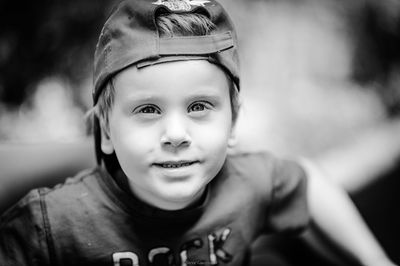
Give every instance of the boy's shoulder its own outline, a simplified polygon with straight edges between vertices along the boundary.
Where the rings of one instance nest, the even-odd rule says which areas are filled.
[[[218,186],[219,190],[214,194],[217,200],[224,202],[234,202],[232,196],[241,195],[241,202],[247,198],[250,205],[261,209],[261,212],[265,220],[263,227],[268,232],[276,232],[285,231],[296,232],[301,229],[306,225],[308,220],[307,201],[307,181],[306,174],[299,162],[282,158],[276,156],[269,152],[260,151],[262,152],[237,152],[228,156],[220,179],[216,179],[216,184],[223,184]]]
[[[293,159],[281,158],[267,151],[258,151],[254,152],[242,151],[228,154],[226,166],[230,171],[239,172],[248,172],[254,174],[259,174],[284,175],[300,174],[304,174],[303,168],[298,161]]]
[[[22,198],[0,216],[0,224],[5,223],[17,218],[23,214],[33,218],[36,215],[42,212],[47,207],[46,204],[49,204],[49,200],[57,201],[61,209],[63,205],[66,206],[71,202],[83,195],[88,195],[90,190],[98,186],[97,177],[101,174],[101,170],[98,168],[91,169],[83,170],[73,177],[69,177],[62,183],[58,184],[51,188],[47,187],[35,188],[31,190]]]
[[[282,158],[278,157],[267,151],[261,151],[257,152],[237,152],[228,156],[225,166],[224,172],[231,178],[235,179],[244,184],[251,186],[256,190],[261,190],[261,194],[268,195],[283,188],[292,189],[306,182],[307,179],[305,170],[297,160]]]
[[[45,187],[36,189],[37,193],[41,196],[50,197],[54,196],[57,197],[67,194],[69,198],[73,198],[80,195],[80,194],[89,190],[94,186],[96,186],[98,182],[97,181],[98,177],[102,174],[100,167],[94,167],[96,168],[86,169],[79,172],[73,177],[69,177],[62,183],[60,183],[51,188]]]

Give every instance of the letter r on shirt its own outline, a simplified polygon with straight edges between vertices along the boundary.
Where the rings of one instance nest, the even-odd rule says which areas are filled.
[[[139,261],[138,257],[135,253],[131,252],[117,252],[113,254],[113,258],[114,266],[120,266],[120,261],[124,259],[129,260],[131,261],[133,266],[139,266]]]

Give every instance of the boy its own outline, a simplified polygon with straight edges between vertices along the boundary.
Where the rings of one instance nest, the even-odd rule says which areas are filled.
[[[322,183],[310,178],[310,196],[307,196],[307,182],[303,168],[294,162],[279,160],[263,153],[226,156],[228,148],[234,144],[233,130],[237,116],[239,83],[236,35],[228,16],[219,4],[212,0],[157,0],[122,0],[105,23],[96,48],[94,82],[95,141],[99,167],[81,174],[52,189],[39,189],[33,191],[2,216],[0,223],[0,265],[248,265],[250,244],[261,234],[276,232],[296,233],[301,231],[308,223],[307,197],[310,197],[310,214],[323,230],[336,236],[335,227],[351,220],[351,224],[336,230],[345,231],[349,235],[339,237],[338,242],[365,265],[392,265],[366,229],[354,228],[353,224],[364,226],[353,213],[351,207],[344,206],[345,219],[335,217],[337,224],[325,218],[324,209],[336,207],[331,204],[320,207],[314,196],[321,193],[348,204],[341,194]],[[352,237],[364,241],[358,247],[351,242]]]

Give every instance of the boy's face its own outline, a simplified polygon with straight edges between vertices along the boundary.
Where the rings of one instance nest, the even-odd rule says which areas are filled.
[[[102,152],[109,154],[115,151],[122,169],[128,178],[131,189],[135,195],[146,202],[163,209],[180,209],[189,205],[201,196],[207,184],[214,178],[221,168],[226,157],[228,144],[232,141],[232,119],[228,80],[225,74],[219,67],[204,60],[191,60],[158,64],[140,69],[133,66],[119,73],[114,79],[115,95],[113,107],[109,115],[109,126],[108,135],[103,132],[102,141]]]

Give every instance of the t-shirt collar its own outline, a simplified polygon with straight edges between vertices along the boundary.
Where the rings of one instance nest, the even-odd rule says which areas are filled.
[[[149,224],[160,223],[167,225],[172,223],[174,224],[191,223],[199,219],[209,202],[210,186],[207,186],[203,196],[196,205],[180,210],[164,210],[151,205],[135,197],[130,191],[127,182],[127,178],[121,169],[111,176],[109,172],[103,167],[99,167],[100,177],[104,185],[105,189],[115,202],[117,204],[126,211],[131,214],[139,220]]]

